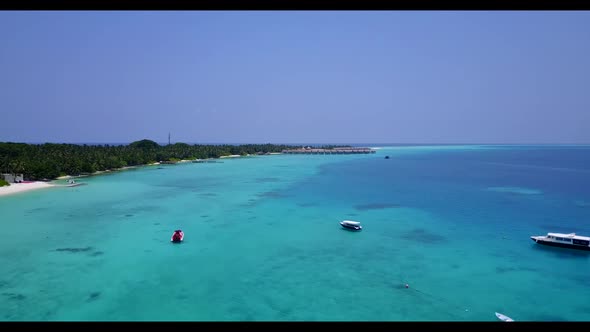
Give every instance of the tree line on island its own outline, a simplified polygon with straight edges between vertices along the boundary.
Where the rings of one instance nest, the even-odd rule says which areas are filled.
[[[53,143],[35,144],[4,142],[0,142],[0,169],[1,173],[22,174],[26,180],[46,180],[55,179],[60,176],[69,175],[73,176],[134,166],[145,165],[160,162],[172,162],[180,160],[189,160],[215,158],[232,155],[249,155],[273,153],[277,153],[287,149],[301,148],[303,146],[266,144],[222,145],[205,145],[180,143],[161,145],[151,140],[143,139],[127,145],[99,145],[57,144]],[[322,148],[333,148],[339,146],[322,146]]]

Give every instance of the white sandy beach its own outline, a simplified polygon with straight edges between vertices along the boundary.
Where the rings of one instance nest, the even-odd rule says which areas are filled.
[[[4,196],[32,190],[45,188],[54,186],[56,185],[46,182],[36,181],[38,182],[24,183],[11,183],[10,186],[6,186],[0,187],[0,196]]]

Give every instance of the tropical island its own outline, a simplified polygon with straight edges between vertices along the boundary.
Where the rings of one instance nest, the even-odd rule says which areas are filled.
[[[262,155],[280,153],[285,150],[305,148],[301,146],[268,144],[223,145],[207,145],[179,143],[161,145],[151,140],[143,139],[126,145],[101,145],[57,144],[53,143],[35,144],[4,142],[0,142],[0,172],[4,174],[22,174],[22,179],[28,181],[46,181],[53,180],[66,176],[75,176],[86,175],[138,166],[161,163],[173,163],[183,160],[190,160],[220,158],[230,156]],[[342,146],[322,146],[323,149],[334,149]]]

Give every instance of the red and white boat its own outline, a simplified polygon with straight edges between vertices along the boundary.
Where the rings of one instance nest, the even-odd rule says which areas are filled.
[[[184,234],[182,230],[175,230],[171,238],[171,242],[176,243],[178,243],[183,242],[184,236]]]

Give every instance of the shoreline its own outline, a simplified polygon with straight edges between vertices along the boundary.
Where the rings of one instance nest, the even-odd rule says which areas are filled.
[[[141,167],[154,165],[158,165],[161,163],[154,163],[152,164],[141,165],[133,166],[128,166],[111,170],[99,171],[97,171],[93,173],[77,175],[68,175],[60,176],[55,179],[49,181],[51,181],[73,179],[92,176],[108,173],[127,170],[136,168]]]
[[[89,173],[77,175],[65,175],[46,181],[35,181],[27,183],[11,183],[10,186],[6,186],[0,187],[0,197],[44,188],[55,187],[73,187],[69,185],[62,185],[55,182],[62,180],[75,179],[106,174],[144,167],[155,166],[163,164],[163,162],[154,162],[154,163],[130,166],[108,170],[101,171],[97,171],[93,173]],[[195,159],[185,159],[179,160],[170,164],[176,164],[189,163],[198,160],[202,160],[231,159],[245,157],[255,157],[261,155],[255,154],[248,154],[244,156],[240,155],[226,155],[215,158]],[[282,152],[271,152],[264,155],[280,155],[285,154]]]
[[[144,167],[160,165],[160,162],[156,162],[148,164],[131,166],[127,166],[120,168],[110,170],[98,171],[89,174],[73,175],[64,175],[48,181],[36,181],[25,183],[12,183],[8,186],[0,187],[0,197],[4,196],[8,196],[29,191],[53,187],[66,187],[69,185],[61,185],[54,182],[61,180],[75,179],[106,174]],[[209,160],[229,158],[237,158],[242,157],[239,155],[231,155],[227,156],[221,156],[218,158],[207,158],[202,160]],[[176,163],[186,163],[191,162],[194,160],[181,160]],[[280,153],[269,153],[272,154],[282,154]]]

